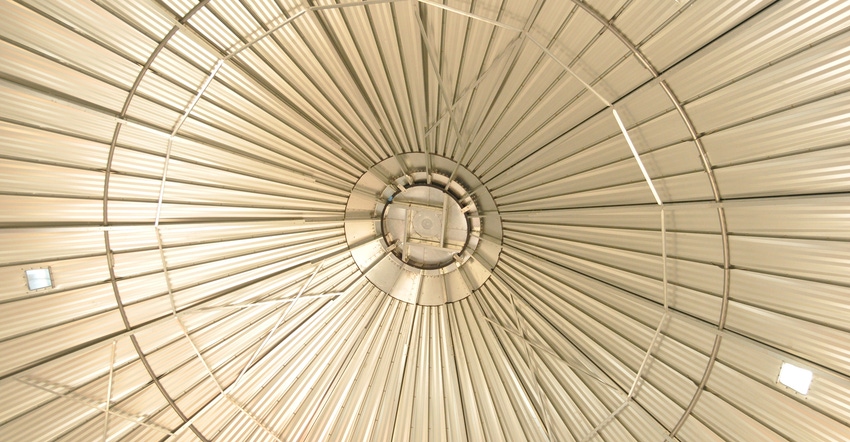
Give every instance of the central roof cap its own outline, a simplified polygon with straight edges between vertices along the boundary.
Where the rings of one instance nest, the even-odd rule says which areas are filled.
[[[424,305],[440,305],[466,298],[489,278],[501,252],[502,228],[495,202],[489,192],[471,171],[446,158],[422,153],[410,153],[389,158],[374,166],[357,181],[346,207],[345,232],[351,254],[360,270],[381,290],[402,301]]]

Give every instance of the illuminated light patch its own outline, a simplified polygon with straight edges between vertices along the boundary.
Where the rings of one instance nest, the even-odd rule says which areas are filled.
[[[36,269],[25,270],[28,288],[30,290],[37,290],[52,287],[52,281],[49,268],[40,268]]]
[[[813,378],[813,373],[809,370],[787,363],[783,363],[780,370],[779,378],[779,382],[788,387],[789,387],[802,394],[807,394],[808,391]]]

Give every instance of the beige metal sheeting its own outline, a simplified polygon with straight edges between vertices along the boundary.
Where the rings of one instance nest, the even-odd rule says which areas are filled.
[[[850,5],[847,1],[619,0],[341,0],[0,0],[0,440],[403,441],[847,441],[850,437]],[[437,240],[432,269],[418,271],[372,223],[346,234],[354,215],[345,209],[368,170],[369,204],[379,207],[409,184],[447,183],[458,206],[435,208],[426,228],[392,227],[420,249]],[[777,382],[783,362],[811,370],[814,380],[806,395]],[[473,235],[471,246],[446,248],[441,227],[460,210],[475,223],[450,222],[453,230]],[[51,286],[29,289],[26,270],[50,269]],[[389,297],[373,281],[403,293]],[[371,244],[354,254],[361,233]],[[407,273],[381,270],[390,260]],[[382,219],[366,210],[358,220]]]

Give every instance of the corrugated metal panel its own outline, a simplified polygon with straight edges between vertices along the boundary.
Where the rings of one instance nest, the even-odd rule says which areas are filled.
[[[115,116],[83,106],[79,104],[56,98],[46,93],[37,92],[31,88],[2,80],[0,84],[0,97],[7,105],[0,110],[0,117],[7,121],[18,122],[25,122],[29,125],[52,131],[75,136],[86,139],[99,141],[108,140],[115,124]]]
[[[848,6],[841,1],[813,2],[792,2],[784,1],[772,6],[712,43],[712,50],[698,51],[672,68],[664,75],[684,101],[728,83],[732,79],[742,78],[751,73],[760,71],[786,58],[802,51],[807,51],[809,45],[819,45],[831,39],[842,39],[841,35],[846,33]],[[704,75],[705,69],[710,69],[713,75]]]
[[[693,53],[709,42],[739,25],[754,14],[769,5],[770,1],[760,1],[743,3],[727,0],[719,4],[696,1],[690,2],[679,10],[674,20],[667,22],[652,33],[652,37],[646,40],[641,49],[653,63],[657,67],[662,70]]]
[[[0,2],[0,100],[0,313],[0,440],[641,440],[794,440],[839,440],[850,431],[848,260],[846,29],[848,6],[842,2],[493,2],[296,2],[218,0],[197,7],[196,0],[67,2]],[[409,304],[382,293],[368,278],[396,283],[400,273],[380,237],[349,251],[345,207],[351,197],[370,233],[386,195],[406,187],[404,174],[475,174],[483,184],[460,189],[480,204],[487,188],[496,201],[476,218],[504,239],[485,238],[469,265],[445,278],[422,274],[407,280],[426,299],[440,299],[490,278],[468,298],[436,306]],[[813,369],[815,382],[806,396],[776,382],[782,361]],[[611,112],[615,106],[663,203],[659,208]],[[30,292],[23,270],[49,266],[54,286]],[[390,166],[375,169],[368,199],[351,192],[360,175],[385,159]],[[360,270],[355,257],[376,265]]]
[[[4,42],[0,47],[0,57],[9,61],[3,64],[2,73],[5,78],[13,78],[36,89],[47,89],[60,96],[74,96],[81,90],[86,90],[85,96],[82,100],[86,105],[100,107],[110,110],[117,111],[121,106],[126,95],[126,91],[73,69],[59,65],[45,58],[39,54],[16,47]]]
[[[0,139],[3,144],[3,156],[9,158],[64,165],[89,169],[98,169],[104,167],[108,153],[108,146],[94,141],[74,137],[0,121]],[[67,147],[61,150],[52,148],[59,145]]]
[[[639,47],[651,33],[662,27],[664,23],[679,12],[684,7],[691,2],[658,2],[650,0],[634,0],[629,2],[625,8],[615,17],[608,14],[602,14],[607,18],[612,18],[620,31]],[[594,2],[589,2],[600,11],[610,2]]]
[[[848,117],[844,110],[850,102],[849,94],[840,94],[833,97],[806,104],[735,127],[708,135],[703,140],[713,162],[718,166],[755,161],[772,157],[804,152],[843,144],[846,139],[846,122]]]
[[[687,104],[686,109],[696,125],[703,131],[712,132],[724,127],[740,124],[751,118],[770,114],[793,105],[802,104],[830,96],[841,90],[847,82],[850,68],[850,52],[847,48],[850,36],[841,35],[814,46],[803,52],[750,75]]]
[[[3,22],[4,36],[58,64],[66,64],[129,89],[140,70],[137,62],[141,61],[119,51],[114,51],[100,45],[94,40],[85,38],[53,21],[22,5],[4,1],[2,18]],[[40,32],[31,32],[36,27]],[[153,48],[148,48],[146,55]]]

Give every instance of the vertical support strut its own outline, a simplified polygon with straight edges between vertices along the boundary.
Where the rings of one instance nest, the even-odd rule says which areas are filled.
[[[722,292],[723,292],[717,328],[718,332],[702,377],[692,398],[679,420],[670,431],[668,438],[673,439],[681,428],[694,409],[710,376],[720,348],[728,310],[730,291],[731,261],[727,222],[716,176],[703,144],[692,120],[666,81],[660,78],[660,74],[647,58],[631,41],[627,36],[591,6],[582,0],[572,0],[574,4],[580,7],[592,16],[608,31],[618,38],[650,73],[671,101],[680,117],[687,128],[701,158],[704,170],[707,176],[712,189],[714,200],[718,204],[717,211],[721,237],[723,254],[723,268],[724,274]]]
[[[166,46],[173,36],[189,21],[192,16],[205,7],[210,0],[201,0],[195,6],[176,22],[152,52],[137,76],[129,92],[122,108],[118,116],[118,120],[110,144],[104,176],[102,218],[104,227],[109,226],[109,193],[113,162],[120,132],[131,103],[136,94],[145,76],[149,72],[154,61]],[[110,244],[109,230],[104,230],[104,242],[110,279],[116,304],[126,330],[131,330],[131,326],[118,289],[114,257]],[[186,425],[189,420],[161,384],[140,347],[134,335],[130,335],[130,339],[136,351],[138,357],[156,386],[169,405]],[[189,429],[202,441],[207,442],[206,437],[196,428],[192,425],[188,425]]]
[[[449,109],[449,123],[456,135],[458,142],[464,139],[462,135],[452,106],[452,102],[448,96],[443,78],[439,71],[439,65],[436,53],[428,37],[427,31],[420,15],[414,12],[415,17],[420,31],[420,37],[426,48],[429,60],[433,71],[438,80],[438,88],[441,98]],[[448,190],[451,184],[455,178],[460,166],[460,161],[455,161],[455,166],[445,186],[444,190]]]
[[[117,341],[113,340],[111,344],[110,361],[109,374],[107,390],[107,395],[105,405],[105,410],[103,440],[104,442],[108,440],[109,423],[110,409],[112,398],[112,392],[114,377],[114,369]]]
[[[651,354],[660,336],[663,325],[669,316],[668,289],[667,266],[666,225],[666,214],[663,206],[661,206],[660,214],[661,220],[661,229],[662,269],[662,281],[663,313],[655,330],[653,337],[636,374],[627,396],[620,406],[611,413],[607,418],[602,421],[591,431],[582,438],[582,442],[586,442],[593,438],[600,431],[617,417],[621,412],[625,410],[634,398],[639,389],[641,380],[645,370],[651,357]]]
[[[272,336],[279,326],[283,323],[293,307],[312,282],[315,277],[322,267],[323,262],[317,265],[311,275],[299,291],[291,303],[288,303],[287,308],[280,314],[278,319],[269,331],[261,344],[255,351],[243,369],[233,382],[233,385],[237,385],[251,366],[262,350],[272,338]]]
[[[537,364],[532,353],[531,348],[530,341],[527,336],[525,322],[519,313],[519,309],[515,301],[513,291],[509,291],[510,296],[515,318],[515,325],[519,330],[523,339],[527,359],[532,371],[532,375],[535,385],[535,391],[543,416],[543,421],[544,429],[549,440],[552,441],[551,419],[547,410],[542,389],[539,378]]]

